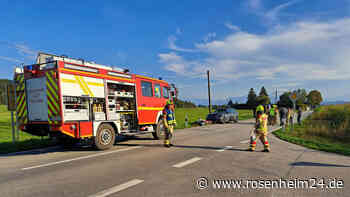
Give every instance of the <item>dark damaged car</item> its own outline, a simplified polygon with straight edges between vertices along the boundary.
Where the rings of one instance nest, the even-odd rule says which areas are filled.
[[[233,108],[228,108],[226,109],[219,109],[212,113],[208,114],[206,120],[215,123],[224,123],[233,122],[237,123],[238,121],[239,114],[237,110]]]

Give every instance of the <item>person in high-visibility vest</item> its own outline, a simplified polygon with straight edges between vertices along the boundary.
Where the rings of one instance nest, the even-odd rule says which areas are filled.
[[[255,137],[252,137],[250,140],[250,148],[247,150],[251,151],[255,151],[256,147],[256,142],[259,137],[260,141],[264,144],[264,148],[263,152],[270,152],[270,149],[269,144],[267,139],[268,129],[267,123],[268,121],[268,116],[261,111],[256,112],[258,116],[258,120],[255,126],[254,131]]]
[[[277,114],[278,110],[277,112],[277,107],[276,105],[272,105],[272,106],[269,111],[269,118],[268,116],[269,121],[269,125],[270,125],[274,126],[276,123],[277,118]]]
[[[257,106],[256,110],[255,119],[256,117],[256,121],[257,123],[258,117],[257,113],[260,111],[262,111],[263,114],[264,112],[264,106],[260,104],[260,105]]]
[[[173,138],[173,133],[174,127],[176,124],[174,109],[174,105],[172,101],[170,100],[169,99],[166,103],[166,105],[163,111],[163,120],[165,128],[165,135],[164,146],[169,148],[170,146],[174,146],[173,145],[171,142],[172,136]]]

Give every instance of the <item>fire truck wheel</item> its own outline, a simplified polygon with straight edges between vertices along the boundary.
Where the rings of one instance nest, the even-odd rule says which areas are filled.
[[[159,120],[157,124],[154,129],[156,131],[152,133],[154,138],[157,140],[161,140],[165,139],[165,129],[164,124],[162,120]]]
[[[109,124],[101,124],[98,129],[96,136],[94,140],[94,144],[97,149],[101,150],[105,150],[110,148],[114,145],[115,139],[115,131],[113,127]]]

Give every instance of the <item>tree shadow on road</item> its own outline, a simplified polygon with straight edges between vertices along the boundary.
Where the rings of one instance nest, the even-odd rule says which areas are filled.
[[[289,165],[294,166],[304,166],[319,167],[350,167],[350,165],[346,165],[332,164],[323,163],[309,162],[294,162]]]

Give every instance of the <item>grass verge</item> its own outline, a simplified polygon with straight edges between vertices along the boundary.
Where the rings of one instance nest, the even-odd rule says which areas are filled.
[[[0,106],[0,154],[8,153],[27,150],[39,148],[47,147],[54,144],[47,138],[49,137],[42,137],[44,138],[33,136],[31,135],[23,132],[19,132],[19,140],[14,143],[12,142],[12,138],[11,117],[10,112],[6,110],[6,106]]]
[[[274,135],[281,139],[289,142],[295,144],[301,145],[305,147],[317,150],[328,152],[336,153],[348,156],[350,156],[350,144],[348,143],[340,142],[336,140],[331,138],[313,135],[307,135],[305,131],[305,126],[299,126],[295,125],[295,127],[293,131],[287,129],[284,133],[282,129],[276,130],[278,131],[273,132]]]

